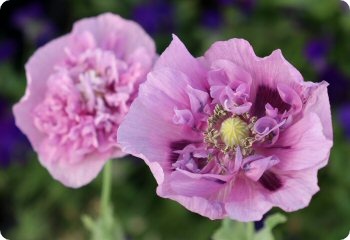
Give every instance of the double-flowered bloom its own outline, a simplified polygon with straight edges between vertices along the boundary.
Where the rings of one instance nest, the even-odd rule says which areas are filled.
[[[119,16],[107,13],[94,18],[89,18],[78,21],[74,26],[72,32],[49,43],[35,52],[26,65],[26,70],[28,83],[25,96],[21,100],[14,108],[17,126],[27,135],[33,147],[38,153],[41,164],[47,168],[54,178],[71,187],[79,187],[89,182],[98,174],[105,162],[112,158],[125,156],[117,142],[117,131],[119,126],[128,110],[131,103],[137,95],[139,85],[146,79],[147,73],[151,70],[156,56],[154,42],[139,25],[134,22],[123,19]]]
[[[332,130],[330,109],[326,82],[317,83],[305,82],[299,72],[286,61],[278,49],[265,59],[257,57],[249,43],[241,39],[233,39],[214,43],[202,57],[196,58],[192,57],[180,40],[175,35],[173,41],[161,56],[146,82],[141,85],[138,98],[133,103],[128,114],[119,129],[118,140],[124,151],[144,159],[149,166],[158,183],[157,194],[163,197],[176,200],[190,210],[213,219],[220,219],[226,217],[243,221],[259,220],[272,207],[277,206],[286,211],[292,211],[308,206],[312,196],[319,190],[317,183],[317,171],[327,164],[332,143]]]

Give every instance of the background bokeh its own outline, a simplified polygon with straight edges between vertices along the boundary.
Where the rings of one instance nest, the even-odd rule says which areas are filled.
[[[47,171],[39,163],[28,142],[15,126],[11,106],[23,95],[26,83],[24,69],[24,64],[35,50],[52,39],[70,31],[73,22],[81,18],[95,15],[108,11],[136,21],[156,40],[158,53],[162,52],[171,41],[171,34],[175,33],[195,56],[200,56],[215,41],[236,37],[248,39],[259,56],[269,55],[274,49],[280,48],[287,60],[300,70],[306,80],[318,82],[322,80],[328,81],[334,128],[334,145],[328,166],[319,172],[319,183],[321,191],[315,195],[309,207],[287,215],[288,221],[275,229],[276,238],[284,240],[314,239],[321,240],[342,240],[350,230],[350,46],[350,11],[346,4],[337,0],[180,0],[176,1],[106,0],[57,0],[29,1],[11,0],[3,5],[0,11],[0,230],[4,236],[12,240],[30,240],[53,239],[72,240],[87,239],[88,235],[80,219],[82,214],[98,215],[101,176],[85,187],[75,190],[66,188],[51,178]],[[211,221],[188,211],[175,202],[157,197],[155,193],[156,183],[146,165],[138,159],[130,157],[113,161],[113,199],[114,209],[130,239],[161,240],[189,239],[194,240],[208,239],[219,226],[220,221]]]

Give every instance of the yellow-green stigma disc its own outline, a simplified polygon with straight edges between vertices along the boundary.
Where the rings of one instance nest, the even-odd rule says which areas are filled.
[[[237,117],[231,117],[222,122],[220,130],[220,135],[222,140],[227,146],[232,148],[233,146],[237,145],[241,145],[243,139],[247,138],[249,135],[249,130],[248,125],[244,121]]]

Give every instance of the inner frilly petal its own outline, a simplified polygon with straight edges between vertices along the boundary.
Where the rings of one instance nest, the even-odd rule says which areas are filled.
[[[178,125],[186,125],[192,128],[194,125],[194,118],[191,111],[187,109],[182,109],[180,110],[175,107],[174,111],[175,113],[173,118],[173,122]]]
[[[291,109],[290,110],[292,115],[299,113],[302,108],[302,102],[300,97],[294,89],[285,84],[282,83],[277,85],[277,89],[282,100],[287,103],[291,105]]]
[[[264,140],[264,144],[267,145],[273,145],[277,140],[279,136],[280,128],[284,124],[286,120],[282,120],[282,121],[278,123],[274,118],[270,117],[262,117],[257,120],[253,127],[253,131],[257,134],[255,138],[259,141],[260,141]]]
[[[250,74],[230,61],[224,60],[217,60],[211,64],[211,69],[208,73],[208,81],[210,85],[210,93],[214,104],[217,103],[223,105],[225,101],[229,101],[238,106],[245,103],[250,91],[250,85],[252,80]]]
[[[47,144],[56,145],[67,150],[67,157],[74,150],[78,155],[91,154],[95,151],[112,151],[118,147],[116,143],[116,132],[120,123],[128,109],[133,96],[133,88],[130,87],[136,79],[130,79],[123,81],[123,75],[129,71],[127,64],[114,56],[112,52],[102,50],[95,47],[95,43],[90,32],[85,32],[78,39],[67,48],[65,61],[60,62],[56,65],[55,70],[49,77],[44,101],[38,104],[34,113],[34,122],[39,131],[43,132],[49,136]],[[72,132],[68,136],[75,136],[74,138],[66,137],[66,132]],[[75,52],[76,54],[73,60],[69,54]],[[145,77],[139,74],[137,78]],[[84,157],[79,158],[77,157],[73,159],[81,159]]]
[[[243,160],[242,168],[245,173],[245,175],[249,178],[254,181],[258,181],[264,173],[266,171],[275,165],[279,162],[279,160],[276,156],[272,156],[266,157],[259,155],[254,155],[248,157]]]
[[[211,86],[216,85],[228,85],[232,88],[236,88],[242,83],[246,83],[249,87],[252,81],[251,75],[241,67],[237,65],[230,61],[224,59],[220,59],[215,61],[211,64],[211,68],[212,69],[210,70],[221,74],[215,74],[211,75],[209,71],[209,82]]]

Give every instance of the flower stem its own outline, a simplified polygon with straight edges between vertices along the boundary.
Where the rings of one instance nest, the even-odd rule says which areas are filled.
[[[111,191],[112,183],[112,160],[110,160],[105,164],[103,172],[103,179],[101,197],[101,210],[102,214],[104,214],[109,210],[110,202]]]
[[[87,229],[91,232],[91,240],[123,240],[125,239],[123,231],[122,226],[118,219],[114,216],[113,205],[111,202],[112,180],[112,160],[109,160],[104,167],[102,179],[101,204],[100,202],[100,215],[95,221],[87,215],[83,215],[82,218],[83,223]]]
[[[255,230],[254,229],[254,222],[247,222],[246,224],[245,222],[246,238],[248,240],[253,240]]]

